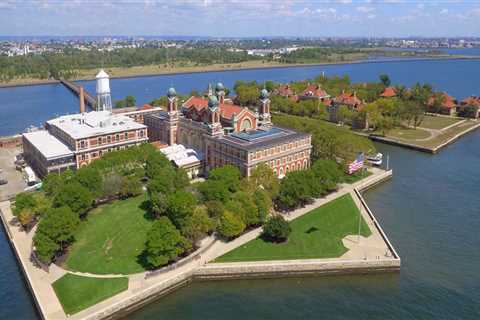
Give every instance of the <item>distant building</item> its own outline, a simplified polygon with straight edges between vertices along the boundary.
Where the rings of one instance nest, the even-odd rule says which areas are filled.
[[[384,98],[388,98],[395,97],[397,95],[396,88],[392,87],[388,87],[384,89],[383,93],[380,94],[380,97]]]
[[[356,112],[360,112],[364,106],[364,102],[358,98],[355,91],[352,93],[343,91],[344,92],[335,98],[329,108],[329,120],[336,123],[339,122],[339,117],[338,113],[340,108],[343,106],[347,107],[348,109]],[[352,119],[352,127],[358,129],[368,129],[368,123],[365,117],[359,116]]]
[[[473,107],[473,112],[472,117],[475,118],[479,118],[480,116],[480,97],[476,96],[469,96],[461,101],[460,106],[457,107],[457,111],[458,111],[460,115],[461,112],[463,117],[464,115],[462,114],[468,114],[462,111],[464,111],[469,107]],[[467,112],[470,113],[472,112]]]
[[[428,99],[427,104],[427,111],[434,113],[437,113],[449,115],[453,115],[456,113],[458,104],[456,100],[445,92],[436,93]]]

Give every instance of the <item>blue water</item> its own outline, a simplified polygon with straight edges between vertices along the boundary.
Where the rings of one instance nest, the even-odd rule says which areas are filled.
[[[313,78],[324,72],[328,75],[341,75],[348,74],[352,81],[377,81],[380,74],[388,74],[394,84],[411,85],[418,81],[432,83],[437,90],[446,90],[452,95],[460,99],[473,94],[480,95],[480,84],[479,80],[480,60],[471,61],[457,60],[441,61],[417,61],[377,62],[353,64],[317,66],[313,67],[281,68],[188,74],[169,75],[111,80],[112,100],[124,98],[128,94],[136,97],[138,105],[146,103],[165,94],[166,90],[171,86],[175,86],[178,92],[186,94],[195,89],[201,91],[205,90],[209,84],[221,81],[228,87],[232,88],[235,80],[256,80],[260,82],[271,80],[281,82]],[[66,89],[56,84],[39,86],[8,88],[0,88],[0,136],[9,135],[21,132],[30,125],[38,125],[58,114],[78,112],[78,100]],[[95,83],[92,81],[81,81],[88,92],[95,93]]]
[[[437,155],[430,155],[386,145],[376,145],[382,152],[390,155],[390,163],[394,170],[393,179],[367,192],[365,198],[403,260],[400,274],[244,281],[207,282],[195,283],[159,300],[128,317],[135,320],[148,319],[279,319],[480,319],[480,313],[480,214],[479,203],[480,167],[480,130],[464,137]],[[163,93],[172,82],[183,93],[195,88],[201,89],[203,84],[220,80],[230,87],[235,79],[248,79],[285,81],[315,76],[323,70],[330,74],[348,72],[354,81],[375,79],[379,73],[389,73],[395,82],[429,81],[459,97],[475,93],[480,94],[477,79],[480,69],[480,62],[468,61],[424,61],[420,62],[387,63],[214,73],[114,80],[112,84],[113,92],[119,92],[123,95],[134,94],[145,101]],[[25,287],[17,266],[1,229],[0,237],[0,319],[37,319],[29,294]],[[72,101],[72,111],[76,108],[75,99],[70,94],[52,86],[48,89],[43,86],[14,89],[19,90],[49,90],[62,101]],[[3,88],[0,92],[1,103],[10,103]],[[0,122],[6,119],[3,111]],[[30,113],[26,111],[23,116],[27,117]]]

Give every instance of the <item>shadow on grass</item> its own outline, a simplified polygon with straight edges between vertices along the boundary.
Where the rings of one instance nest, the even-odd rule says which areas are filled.
[[[313,227],[309,228],[309,229],[304,232],[308,234],[315,232],[320,230],[319,229],[315,227]]]

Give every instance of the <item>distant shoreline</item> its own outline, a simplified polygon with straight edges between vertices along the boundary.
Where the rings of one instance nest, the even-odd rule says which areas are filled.
[[[112,75],[110,79],[125,79],[145,77],[153,77],[167,75],[180,75],[202,73],[236,71],[255,70],[285,68],[295,68],[340,65],[365,64],[384,63],[406,62],[425,61],[459,60],[480,60],[480,56],[438,56],[440,57],[396,58],[381,60],[360,60],[341,62],[330,62],[303,64],[275,64],[262,66],[260,63],[258,66],[249,66],[241,67],[235,66],[231,68],[225,67],[224,65],[218,66],[213,65],[191,70],[181,71],[171,70],[173,71],[163,71],[152,73],[141,73],[129,75],[122,75],[118,76]],[[57,80],[50,79],[48,80],[34,80],[22,82],[0,83],[0,88],[6,88],[30,86],[54,84],[61,83]],[[95,79],[94,77],[82,77],[75,79],[72,81],[91,81]],[[129,68],[121,68],[125,70]]]

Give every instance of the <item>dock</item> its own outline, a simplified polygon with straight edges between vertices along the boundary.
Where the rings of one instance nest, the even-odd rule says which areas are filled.
[[[79,97],[80,93],[80,86],[74,82],[68,80],[62,79],[60,79],[60,83],[62,84],[73,93],[78,97]],[[97,103],[96,98],[86,91],[84,89],[84,99],[85,105],[89,106],[94,112],[97,108]]]

